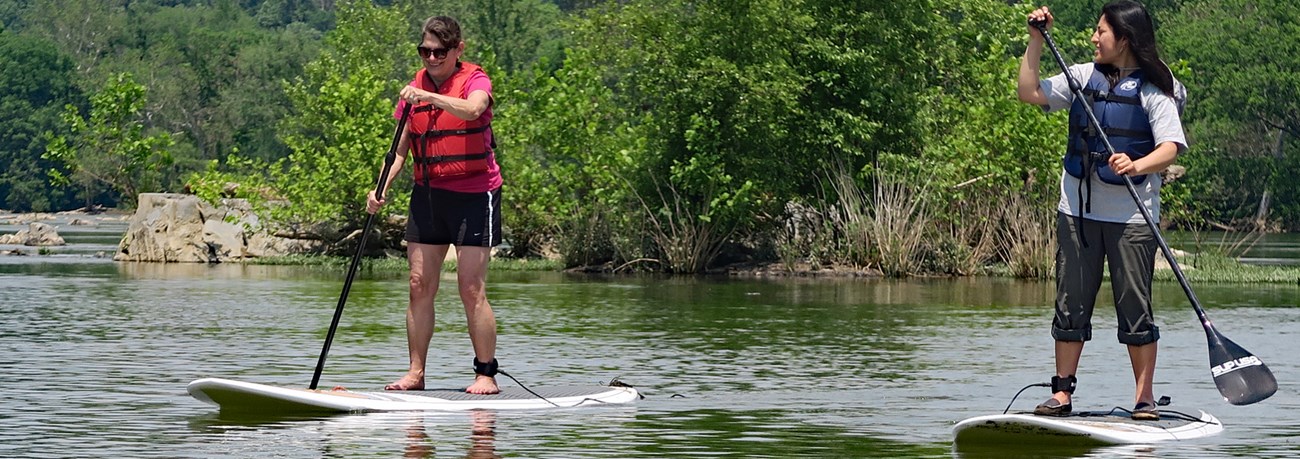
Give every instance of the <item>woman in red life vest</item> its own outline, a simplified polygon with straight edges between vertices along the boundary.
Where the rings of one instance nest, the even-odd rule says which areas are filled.
[[[435,319],[434,302],[443,261],[453,245],[457,256],[457,287],[465,309],[474,355],[475,380],[465,391],[476,394],[497,394],[496,319],[484,292],[491,248],[501,243],[500,189],[502,180],[492,147],[491,81],[479,66],[459,60],[464,50],[459,24],[451,17],[439,16],[426,20],[417,50],[423,64],[412,82],[401,90],[398,114],[409,104],[413,108],[398,146],[396,160],[387,172],[389,179],[409,161],[413,164],[414,183],[406,232],[410,270],[410,294],[406,320],[410,361],[408,373],[384,388],[390,390],[423,390],[425,367]],[[367,210],[374,214],[385,202],[386,189],[377,197],[372,191],[367,200]]]

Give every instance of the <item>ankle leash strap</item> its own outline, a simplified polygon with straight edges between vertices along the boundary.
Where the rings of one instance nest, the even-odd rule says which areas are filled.
[[[474,372],[479,375],[482,375],[490,377],[494,377],[498,372],[498,362],[495,358],[487,363],[479,362],[476,357],[473,361]]]
[[[1051,379],[1051,384],[1053,393],[1060,392],[1065,392],[1070,394],[1074,394],[1077,384],[1077,379],[1074,375],[1070,375],[1063,378],[1054,375]]]

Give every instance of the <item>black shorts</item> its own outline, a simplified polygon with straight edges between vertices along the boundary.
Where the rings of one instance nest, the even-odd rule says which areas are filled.
[[[405,237],[406,242],[422,244],[491,247],[502,243],[500,207],[500,189],[479,193],[464,193],[416,185],[412,192]]]

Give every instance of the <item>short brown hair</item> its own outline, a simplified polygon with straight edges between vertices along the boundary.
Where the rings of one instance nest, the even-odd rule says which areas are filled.
[[[460,26],[456,20],[447,16],[434,16],[425,21],[421,38],[423,41],[427,36],[432,36],[438,39],[442,45],[450,48],[458,46],[462,40]]]

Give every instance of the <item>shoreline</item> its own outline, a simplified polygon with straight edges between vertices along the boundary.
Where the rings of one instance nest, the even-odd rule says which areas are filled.
[[[36,246],[0,245],[0,253],[15,256],[32,256],[37,258],[55,255],[77,255],[92,258],[103,258],[105,252],[112,252],[121,240],[133,213],[115,209],[82,209],[68,211],[20,213],[0,210],[0,234],[11,234],[26,228],[30,223],[37,222],[54,226],[59,233],[73,236],[65,246]],[[1227,283],[1242,284],[1259,283],[1300,285],[1300,265],[1254,265],[1241,263],[1235,259],[1206,254],[1198,255],[1179,252],[1177,257],[1187,279],[1191,283]],[[778,261],[745,261],[711,268],[700,274],[677,274],[689,276],[719,276],[750,279],[886,279],[880,270],[869,267],[830,265],[813,265],[805,261],[789,263]],[[494,257],[493,269],[505,271],[548,271],[604,275],[633,275],[648,273],[644,271],[623,270],[609,264],[589,266],[565,267],[560,260]],[[346,265],[348,257],[316,254],[302,254],[290,256],[260,258],[239,262],[246,264],[319,266]],[[988,265],[977,274],[963,276],[935,273],[912,275],[908,279],[943,279],[993,277],[1012,278],[1001,265]],[[364,258],[368,268],[386,271],[404,271],[409,269],[405,257],[400,255]],[[1159,255],[1154,280],[1160,282],[1175,282],[1176,278],[1163,257]],[[454,260],[448,259],[447,270],[455,270]]]

